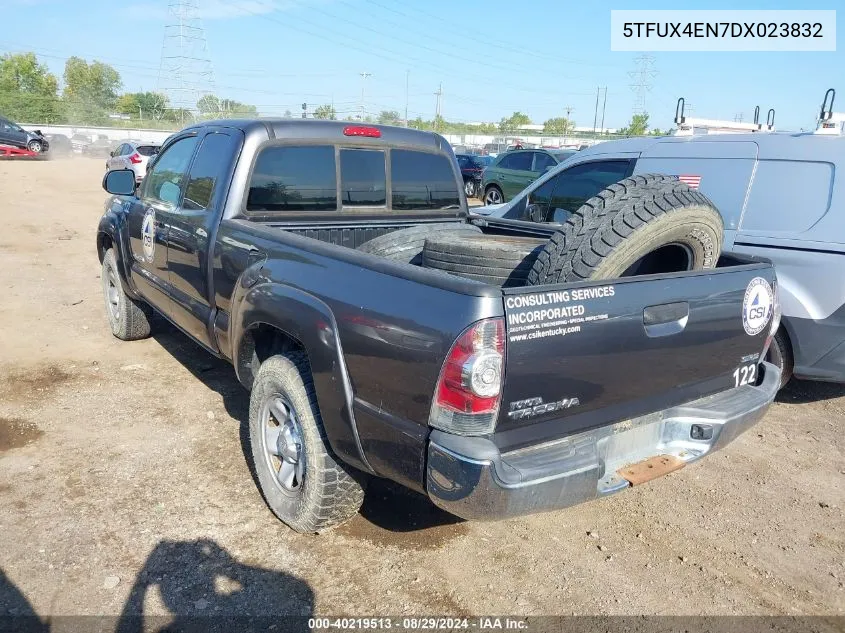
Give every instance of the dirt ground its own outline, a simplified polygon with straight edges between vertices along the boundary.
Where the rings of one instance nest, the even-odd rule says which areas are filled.
[[[0,162],[0,576],[0,613],[33,611],[43,617],[73,614],[412,614],[845,614],[845,386],[792,382],[760,424],[719,454],[645,486],[569,510],[496,523],[462,522],[436,509],[425,500],[380,480],[373,482],[361,514],[342,527],[321,536],[299,536],[277,521],[266,507],[247,469],[243,431],[249,400],[230,367],[206,354],[171,328],[160,326],[152,339],[126,344],[110,336],[105,317],[94,233],[104,203],[102,160],[80,159],[45,162]]]

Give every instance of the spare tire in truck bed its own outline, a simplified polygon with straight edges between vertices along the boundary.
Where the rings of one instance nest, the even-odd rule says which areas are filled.
[[[421,255],[426,238],[436,234],[448,234],[457,233],[461,234],[482,232],[479,228],[470,224],[454,222],[450,223],[439,223],[418,225],[384,234],[366,242],[357,248],[359,251],[383,257],[395,261],[399,261],[416,265],[421,265],[422,261]]]
[[[529,272],[547,240],[529,237],[518,237],[465,233],[446,233],[432,236],[426,239],[422,256],[422,266],[432,268],[500,286],[521,286],[526,285]]]
[[[643,274],[675,272],[715,267],[721,252],[724,226],[719,212],[705,195],[670,176],[654,174],[645,174],[627,178],[607,188],[581,206],[552,237],[537,258],[527,278],[528,284],[533,285],[611,278]]]

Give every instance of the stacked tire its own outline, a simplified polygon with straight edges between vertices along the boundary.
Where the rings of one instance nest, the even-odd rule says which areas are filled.
[[[528,278],[538,256],[545,246],[548,240],[535,238],[487,235],[480,233],[449,233],[428,237],[425,241],[422,257],[422,265],[468,278],[504,287],[523,286],[528,283]]]
[[[719,212],[706,196],[672,176],[645,174],[627,178],[606,188],[574,211],[549,239],[485,234],[479,228],[469,224],[441,223],[421,225],[383,235],[363,244],[359,250],[397,261],[419,265],[482,282],[507,287],[607,279],[644,274],[655,274],[715,268],[721,253],[724,227]]]

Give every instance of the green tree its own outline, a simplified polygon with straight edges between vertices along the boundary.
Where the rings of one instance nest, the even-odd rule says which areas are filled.
[[[129,115],[134,118],[142,120],[153,120],[158,121],[166,118],[166,114],[169,105],[169,101],[166,95],[160,93],[150,92],[138,92],[136,93],[125,93],[118,98],[115,108],[119,113]]]
[[[649,116],[647,113],[633,115],[629,125],[621,129],[619,133],[629,136],[640,136],[647,133]]]
[[[525,114],[518,111],[513,113],[510,117],[502,118],[499,124],[499,130],[503,133],[515,132],[516,131],[523,126],[531,124],[531,119]]]
[[[394,125],[398,124],[400,120],[400,116],[398,111],[392,110],[384,110],[380,112],[378,118],[378,122],[382,124],[390,125]]]
[[[199,99],[196,105],[200,113],[204,115],[213,115],[215,116],[219,114],[221,110],[220,99],[216,96],[212,94],[207,94]]]
[[[108,121],[108,114],[114,110],[122,83],[119,73],[112,67],[96,60],[89,64],[84,60],[75,56],[68,59],[65,63],[63,100],[69,121],[73,123],[101,124]]]
[[[242,103],[232,99],[220,98],[212,94],[208,94],[200,98],[196,104],[199,111],[203,118],[253,118],[258,116],[258,112],[256,106]]]
[[[32,52],[22,54],[7,54],[0,57],[0,112],[15,120],[26,122],[56,122],[59,118],[60,112],[57,95],[57,80],[44,65],[40,63]]]
[[[323,119],[336,120],[336,112],[334,107],[330,104],[326,104],[317,107],[313,113],[313,118],[319,119]]]
[[[565,117],[559,117],[555,118],[552,118],[544,122],[544,126],[543,133],[549,135],[565,136],[571,134],[574,130],[575,126],[575,122]]]

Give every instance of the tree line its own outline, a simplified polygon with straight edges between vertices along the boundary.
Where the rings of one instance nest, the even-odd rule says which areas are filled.
[[[189,123],[197,119],[232,117],[257,117],[259,112],[255,106],[209,94],[200,98],[194,108],[177,107],[171,104],[167,96],[157,92],[122,92],[122,80],[118,71],[110,65],[97,61],[90,62],[75,56],[66,60],[63,76],[63,89],[59,91],[57,77],[31,53],[0,55],[0,114],[13,120],[28,123],[79,124],[104,126],[112,123],[115,115],[126,117],[138,126],[159,127],[172,127]]]
[[[63,89],[59,92],[57,77],[31,53],[0,55],[0,114],[16,121],[27,123],[80,124],[101,126],[113,124],[115,115],[126,117],[134,126],[173,128],[195,121],[216,118],[252,118],[260,116],[256,106],[209,94],[201,97],[193,108],[174,106],[164,94],[156,92],[122,92],[123,84],[119,72],[111,66],[99,61],[90,62],[75,56],[66,60],[63,76]],[[419,116],[405,122],[397,110],[383,110],[378,113],[364,113],[363,121],[391,125],[406,125],[413,128],[451,134],[508,135],[524,133],[523,128],[533,123],[527,114],[517,111],[495,123],[470,123],[449,121],[438,115],[428,121]],[[572,136],[576,123],[567,117],[553,117],[543,122],[542,134],[548,136]],[[648,113],[634,115],[628,125],[616,133],[625,136],[660,134],[660,130],[648,130]],[[311,118],[337,120],[337,112],[331,103],[314,108]],[[284,115],[289,118],[293,116],[289,110]]]

